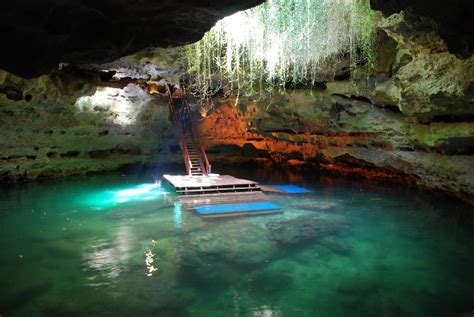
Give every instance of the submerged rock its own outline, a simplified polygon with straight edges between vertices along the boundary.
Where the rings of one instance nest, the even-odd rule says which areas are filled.
[[[266,226],[268,230],[268,238],[280,244],[287,245],[293,245],[335,234],[345,229],[346,225],[344,222],[319,218],[302,216],[294,218],[271,222],[267,223]]]
[[[183,247],[179,254],[178,263],[186,265],[186,262],[190,260],[197,263],[201,261],[210,261],[225,262],[238,265],[252,265],[267,262],[274,257],[277,250],[275,246],[267,239],[266,232],[261,226],[251,221],[239,222],[241,221],[230,221],[227,222],[212,223],[210,227],[189,234],[183,242]],[[188,260],[183,260],[183,257]]]
[[[329,249],[332,253],[344,256],[346,256],[350,255],[352,251],[352,247],[347,243],[339,239],[336,239],[332,237],[326,237],[326,238],[319,240],[318,243],[323,246]]]
[[[338,205],[337,203],[321,201],[313,201],[309,202],[296,202],[291,204],[291,207],[294,208],[310,211],[323,212],[332,211],[336,209]]]

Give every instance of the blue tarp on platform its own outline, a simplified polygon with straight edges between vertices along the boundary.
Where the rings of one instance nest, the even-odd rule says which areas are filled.
[[[198,214],[203,215],[222,214],[226,214],[242,212],[250,212],[248,213],[261,211],[278,210],[282,207],[271,202],[250,202],[248,203],[227,204],[211,205],[195,206],[194,208]]]
[[[305,193],[309,193],[313,192],[309,190],[298,186],[292,185],[277,185],[273,186],[287,193],[296,194]]]

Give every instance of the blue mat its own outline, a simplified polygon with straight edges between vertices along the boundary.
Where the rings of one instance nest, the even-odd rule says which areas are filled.
[[[222,214],[226,214],[242,212],[253,212],[262,211],[277,210],[282,208],[280,206],[270,202],[252,202],[248,203],[226,204],[211,205],[195,206],[194,208],[198,214],[203,215]]]
[[[273,186],[287,193],[295,194],[304,193],[309,193],[313,192],[309,190],[298,186],[292,185],[277,185]]]

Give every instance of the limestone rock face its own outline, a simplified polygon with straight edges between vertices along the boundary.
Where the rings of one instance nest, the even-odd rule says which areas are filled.
[[[430,121],[436,116],[448,114],[455,115],[468,115],[474,110],[473,105],[474,91],[472,86],[474,75],[474,56],[464,59],[459,59],[447,49],[445,42],[438,37],[434,32],[420,32],[426,28],[423,21],[411,17],[406,17],[404,13],[391,16],[382,24],[382,28],[404,48],[399,54],[404,56],[405,60],[409,55],[409,61],[397,65],[398,61],[394,60],[396,72],[392,78],[394,89],[390,89],[390,94],[396,101],[403,113]],[[380,87],[382,91],[387,87]]]
[[[474,32],[474,26],[472,22],[474,18],[474,6],[471,0],[454,0],[449,2],[442,0],[370,0],[372,9],[382,11],[387,17],[402,10],[409,10],[414,14],[421,17],[428,18],[436,23],[438,32],[448,45],[451,52],[464,57],[474,54],[474,39],[472,35]]]
[[[19,0],[2,3],[0,13],[0,31],[3,43],[0,53],[0,69],[25,77],[34,77],[47,73],[61,63],[81,64],[110,62],[120,57],[132,54],[147,47],[156,46],[161,47],[178,46],[197,41],[220,19],[229,14],[260,4],[263,0],[230,0],[212,1],[192,0],[176,1],[170,0],[148,1],[104,0],[99,1],[81,0]]]
[[[11,94],[0,94],[0,124],[2,131],[0,138],[0,180],[34,179],[40,176],[56,176],[116,169],[127,164],[150,161],[158,152],[163,139],[169,137],[170,126],[166,104],[161,104],[137,86],[131,85],[123,90],[103,87],[99,88],[88,83],[77,81],[59,81],[48,76],[43,76],[33,80],[26,80],[0,71],[0,85]],[[19,100],[11,99],[16,93]]]
[[[462,59],[451,53],[443,40],[432,29],[427,29],[423,21],[400,13],[387,19],[382,24],[380,49],[383,54],[374,72],[355,71],[352,80],[334,76],[318,88],[289,91],[282,95],[268,95],[263,98],[241,98],[236,104],[231,100],[211,107],[200,125],[201,134],[208,148],[211,160],[228,161],[233,164],[250,160],[270,163],[298,166],[313,164],[318,171],[348,175],[359,175],[376,179],[386,179],[412,183],[427,188],[450,193],[474,204],[474,130],[473,69],[474,57]],[[324,69],[325,76],[331,73]]]

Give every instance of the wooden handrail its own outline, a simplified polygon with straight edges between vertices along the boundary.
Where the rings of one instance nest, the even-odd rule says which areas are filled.
[[[207,175],[211,173],[211,166],[208,160],[204,147],[200,143],[200,148],[202,155],[203,153],[205,165],[206,171],[206,173]]]
[[[210,164],[203,146],[200,143],[197,137],[197,132],[195,126],[196,124],[189,105],[185,98],[184,99],[184,94],[178,97],[173,95],[168,85],[166,85],[167,90],[167,94],[170,100],[170,110],[172,117],[173,123],[177,131],[177,135],[179,139],[180,145],[185,163],[188,175],[192,175],[191,169],[192,165],[190,157],[185,140],[184,131],[182,124],[181,119],[177,112],[175,100],[181,100],[182,102],[181,107],[184,107],[183,111],[186,111],[190,121],[190,128],[192,140],[194,146],[198,151],[200,159],[200,168],[203,174],[207,176],[211,171],[211,166]]]

